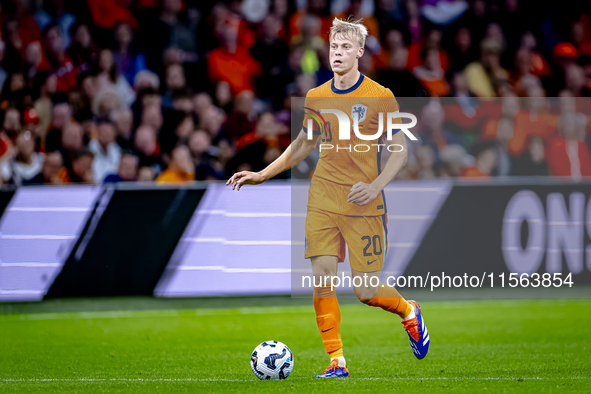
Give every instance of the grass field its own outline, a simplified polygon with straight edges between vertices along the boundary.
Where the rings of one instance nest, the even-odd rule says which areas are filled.
[[[294,300],[287,298],[258,298],[194,301],[135,299],[95,300],[54,300],[22,306],[0,306],[0,392],[58,392],[96,393],[101,392],[277,392],[281,391],[334,393],[368,391],[436,392],[440,391],[469,392],[591,392],[591,300],[548,300],[424,302],[422,307],[432,340],[429,355],[422,361],[414,359],[398,317],[377,309],[349,302],[342,304],[342,332],[351,379],[314,380],[313,376],[323,371],[329,361],[323,350],[310,300]],[[249,355],[258,343],[272,338],[288,344],[294,354],[294,371],[286,381],[258,381],[250,370]]]

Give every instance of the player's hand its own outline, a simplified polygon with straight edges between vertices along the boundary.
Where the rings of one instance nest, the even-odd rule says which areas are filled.
[[[247,171],[242,171],[237,173],[236,173],[227,181],[226,185],[232,184],[232,190],[236,190],[239,191],[243,185],[247,184],[250,185],[256,185],[264,182],[265,180],[261,174],[253,172]]]
[[[347,202],[354,203],[360,206],[363,206],[374,200],[379,195],[380,191],[376,187],[369,184],[363,182],[359,182],[352,187],[350,193],[349,193]]]

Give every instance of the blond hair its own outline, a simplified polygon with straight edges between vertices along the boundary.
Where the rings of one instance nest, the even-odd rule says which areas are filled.
[[[366,38],[368,35],[368,31],[366,27],[362,24],[363,19],[355,20],[349,19],[345,21],[337,18],[334,18],[332,26],[330,32],[330,40],[333,40],[337,34],[339,34],[347,37],[352,36],[357,38],[358,43],[360,47],[364,47]]]

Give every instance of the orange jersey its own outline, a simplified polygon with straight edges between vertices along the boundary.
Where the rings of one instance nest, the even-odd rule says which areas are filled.
[[[308,206],[330,212],[351,216],[381,216],[387,212],[382,192],[376,199],[364,206],[346,202],[352,186],[358,182],[371,183],[377,178],[381,171],[381,156],[391,143],[386,139],[387,123],[387,114],[398,111],[399,107],[391,91],[361,74],[356,84],[349,89],[340,90],[335,87],[332,80],[308,92],[305,104],[304,131],[307,132],[308,120],[312,119],[314,134],[321,134],[319,160],[311,182]],[[339,110],[346,114],[350,122],[350,139],[340,139],[339,122],[336,115],[319,112],[326,109]],[[353,130],[354,118],[359,119],[359,134],[372,136],[378,134],[380,113],[383,121],[382,135],[371,140],[364,140],[358,137]],[[392,145],[391,151],[399,149]],[[399,118],[392,123],[401,123]],[[394,128],[393,133],[399,130]]]

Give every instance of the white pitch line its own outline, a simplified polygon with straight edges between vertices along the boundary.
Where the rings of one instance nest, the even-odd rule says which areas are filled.
[[[286,273],[292,273],[292,270],[288,268],[230,268],[222,266],[181,266],[176,268],[177,271],[219,271],[227,273]]]
[[[40,382],[38,383],[53,382],[81,383],[92,382],[256,382],[256,379],[234,379],[200,378],[81,378],[77,379],[59,378],[46,378],[44,379],[0,379],[0,382],[8,383],[29,382]],[[530,381],[541,380],[584,380],[591,379],[590,377],[570,377],[558,376],[556,377],[460,377],[417,377],[413,378],[403,377],[391,377],[383,378],[379,377],[355,378],[351,378],[342,381],[358,380],[373,381],[383,380],[387,381],[392,380],[418,381],[429,380],[440,381],[438,380],[463,381],[521,381],[526,380]],[[303,378],[291,378],[290,381],[297,380],[311,380],[312,378]]]
[[[22,267],[45,268],[43,267],[52,268],[57,268],[61,267],[65,264],[64,263],[56,262],[2,262],[1,264],[0,262],[0,267]]]
[[[80,319],[107,319],[130,318],[148,318],[177,317],[181,315],[186,315],[190,317],[190,313],[194,313],[198,316],[207,316],[233,314],[249,315],[250,314],[269,314],[304,313],[312,311],[312,305],[308,306],[280,307],[247,307],[232,309],[192,309],[170,310],[123,311],[102,311],[90,312],[68,313],[46,313],[22,315],[4,315],[7,316],[17,316],[23,320],[57,320]]]
[[[77,239],[79,236],[71,235],[31,235],[11,234],[6,235],[0,235],[0,238],[4,239],[19,240],[66,240]]]
[[[21,212],[89,212],[93,209],[90,208],[78,207],[13,207],[8,209],[8,211]]]
[[[304,245],[304,242],[299,241],[281,240],[229,240],[222,238],[185,237],[180,240],[184,242],[199,243],[220,243],[228,245],[256,246],[270,245],[291,246],[299,246]]]
[[[247,218],[282,217],[305,217],[306,213],[280,212],[230,212],[223,210],[199,210],[194,213],[196,215],[202,214],[215,215],[221,215],[225,217],[240,217]]]

